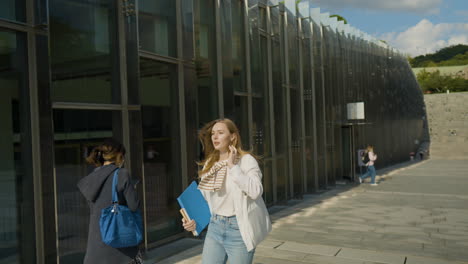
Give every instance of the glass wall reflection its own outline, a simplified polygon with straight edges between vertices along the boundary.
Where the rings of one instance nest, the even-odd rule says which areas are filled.
[[[99,144],[106,138],[114,137],[120,141],[121,127],[121,112],[111,111],[85,110],[69,110],[55,109],[53,113],[54,125],[55,157],[56,191],[58,235],[58,251],[60,263],[74,264],[82,263],[84,258],[87,243],[89,219],[89,208],[88,204],[76,186],[79,180],[84,177],[92,171],[94,167],[87,164],[85,160],[92,148]]]
[[[0,150],[0,256],[0,263],[35,263],[34,204],[32,171],[31,166],[29,100],[27,75],[26,38],[24,34],[0,31],[0,85],[1,89],[0,104]]]
[[[231,3],[232,23],[232,56],[233,78],[233,87],[234,91],[247,91],[245,69],[245,39],[244,18],[245,20],[244,11],[244,3],[241,1],[234,1]]]
[[[107,0],[92,1],[82,0],[49,0],[50,24],[51,70],[52,77],[51,98],[56,102],[114,103],[120,103],[118,65],[118,57],[116,51],[117,43],[116,38],[117,26],[115,22],[115,1]]]
[[[197,92],[198,110],[198,119],[199,127],[208,122],[218,117],[218,98],[217,83],[216,36],[215,11],[215,0],[194,0],[195,46],[195,64],[196,68],[198,93]]]
[[[176,51],[177,44],[176,15],[176,1],[165,1],[141,0],[138,3],[139,12],[138,23],[140,49],[161,55],[175,57],[177,56]]]
[[[286,95],[286,90],[283,85],[285,72],[283,62],[284,57],[278,55],[280,54],[284,54],[284,44],[282,40],[282,37],[284,25],[284,17],[280,12],[279,7],[270,8],[272,27],[271,45],[272,73],[272,82],[274,113],[274,123],[276,154],[275,152],[277,171],[277,182],[276,187],[277,197],[277,201],[283,201],[287,200],[287,190],[289,169],[288,169],[287,146],[287,128]]]
[[[175,199],[181,194],[180,159],[179,129],[178,120],[178,86],[176,65],[167,64],[140,58],[140,84],[142,108],[141,113],[142,118],[145,188],[146,196],[147,234],[148,242],[151,243],[181,232],[179,206]]]
[[[0,19],[12,20],[13,21],[26,22],[26,17],[25,0],[2,0],[0,3]]]

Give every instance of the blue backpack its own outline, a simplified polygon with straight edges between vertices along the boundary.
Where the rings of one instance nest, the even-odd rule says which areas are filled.
[[[133,212],[127,207],[118,203],[117,189],[118,177],[118,173],[119,169],[117,169],[114,174],[113,178],[112,193],[112,205],[106,208],[102,209],[99,223],[102,241],[106,244],[114,248],[120,248],[137,246],[143,239],[142,217],[139,211]]]

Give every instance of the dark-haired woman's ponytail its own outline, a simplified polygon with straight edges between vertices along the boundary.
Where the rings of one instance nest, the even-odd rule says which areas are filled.
[[[104,162],[103,154],[101,148],[100,150],[100,146],[98,146],[94,148],[93,149],[89,155],[86,159],[87,162],[97,167],[102,166]]]

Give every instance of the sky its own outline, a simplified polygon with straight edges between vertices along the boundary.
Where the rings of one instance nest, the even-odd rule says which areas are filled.
[[[346,19],[350,25],[373,36],[378,39],[384,40],[391,46],[412,57],[429,53],[433,53],[445,47],[458,44],[468,45],[468,0],[314,0],[313,2],[319,7],[322,13],[327,12],[340,15]]]

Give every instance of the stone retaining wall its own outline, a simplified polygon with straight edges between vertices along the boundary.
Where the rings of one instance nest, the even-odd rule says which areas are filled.
[[[431,157],[436,158],[463,159],[468,159],[468,92],[463,92],[459,93],[439,94],[428,94],[424,96],[427,112],[431,143],[430,151]]]

